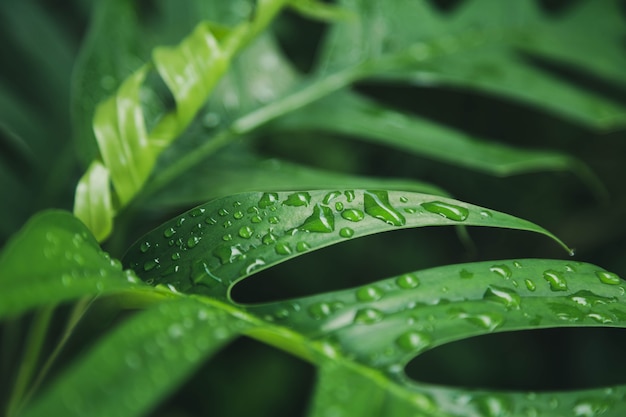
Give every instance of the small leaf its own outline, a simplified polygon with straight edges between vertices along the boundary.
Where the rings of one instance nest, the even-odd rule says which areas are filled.
[[[21,415],[28,417],[35,417],[52,415],[105,417],[112,416],[127,417],[143,415],[163,401],[163,397],[173,390],[205,360],[227,343],[247,326],[245,322],[229,314],[215,305],[207,305],[188,298],[161,303],[136,315],[105,336],[103,340],[59,377],[51,387]]]
[[[110,192],[109,173],[106,167],[98,161],[94,161],[79,182],[77,186],[74,204],[74,214],[78,218],[89,228],[98,241],[103,241],[111,233],[113,226],[112,220],[114,215]]]
[[[122,271],[121,264],[100,249],[95,239],[81,222],[69,213],[61,211],[47,211],[37,215],[30,220],[17,235],[12,238],[0,255],[0,283],[2,287],[0,294],[0,317],[15,315],[36,307],[48,305],[85,296],[117,292],[125,290],[145,288],[130,271]]]
[[[565,247],[554,235],[534,224],[515,217],[451,199],[412,192],[369,190],[320,190],[305,192],[248,193],[221,198],[195,208],[169,221],[143,237],[130,248],[123,261],[136,271],[141,278],[150,282],[169,285],[178,291],[209,294],[220,299],[225,299],[232,284],[249,275],[312,250],[321,248],[348,239],[400,228],[447,225],[500,227],[531,231],[549,236]]]

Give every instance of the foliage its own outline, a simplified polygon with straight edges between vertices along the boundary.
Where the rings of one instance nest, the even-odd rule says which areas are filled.
[[[3,50],[0,179],[5,196],[0,257],[3,409],[10,416],[72,415],[89,416],[187,415],[430,416],[622,416],[626,410],[626,390],[614,345],[626,343],[622,332],[601,333],[601,329],[626,327],[626,287],[617,273],[624,275],[624,142],[618,140],[626,125],[624,4],[614,0],[549,5],[533,1],[470,0],[454,2],[255,0],[175,2],[171,0],[68,2],[66,15],[51,3],[10,1],[0,7],[7,50]],[[555,358],[539,360],[549,349],[542,329],[597,345],[583,358],[581,346],[563,343]],[[501,377],[494,358],[479,353],[491,346],[520,355]],[[536,376],[567,352],[574,356],[541,384]],[[557,235],[578,246],[575,259],[558,259],[575,254]],[[579,379],[563,373],[566,368],[580,369]],[[502,341],[515,336],[519,351]],[[548,230],[517,215],[548,225]]]

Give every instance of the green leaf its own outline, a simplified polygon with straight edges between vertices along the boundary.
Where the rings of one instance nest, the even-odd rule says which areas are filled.
[[[77,360],[52,386],[21,415],[31,417],[55,415],[72,416],[114,416],[127,417],[143,415],[155,407],[205,360],[221,348],[246,327],[246,322],[227,313],[217,305],[202,304],[192,299],[185,298],[159,304],[134,316],[110,333],[90,351]]]
[[[247,311],[286,327],[304,337],[305,343],[322,343],[323,358],[314,359],[322,370],[313,407],[313,415],[323,415],[330,410],[341,416],[353,415],[354,410],[371,410],[368,415],[409,416],[421,412],[425,415],[463,415],[494,416],[522,415],[531,408],[536,415],[570,415],[573,410],[583,416],[586,409],[607,411],[608,415],[617,416],[626,411],[626,406],[620,399],[626,392],[626,386],[557,393],[487,392],[483,390],[468,390],[430,385],[409,380],[404,373],[404,366],[417,355],[451,341],[497,332],[556,327],[591,327],[604,326],[626,328],[626,302],[624,282],[616,275],[594,265],[570,261],[519,259],[444,266],[402,275],[355,288],[286,301],[246,306]]]
[[[542,14],[532,1],[519,1],[513,9],[507,4],[493,0],[479,0],[464,2],[460,9],[447,16],[435,10],[426,2],[408,3],[397,0],[376,5],[364,0],[345,0],[339,4],[359,15],[358,19],[337,22],[327,40],[320,68],[323,73],[333,73],[347,68],[361,66],[372,78],[439,86],[449,85],[494,94],[540,107],[556,114],[597,128],[606,129],[624,125],[626,120],[622,106],[543,70],[521,57],[518,48],[532,49],[532,45],[549,45],[541,52],[558,62],[559,58],[565,59],[565,66],[572,61],[572,55],[577,54],[575,64],[592,76],[599,67],[621,68],[625,58],[619,42],[624,32],[616,30],[612,14],[617,13],[614,1],[603,3],[601,16],[608,16],[613,30],[580,30],[580,24],[563,24]],[[587,57],[594,56],[599,42],[610,46],[612,53],[602,55],[602,64],[589,66]],[[582,8],[577,19],[597,17],[600,6]],[[612,70],[610,75],[624,86],[626,79],[623,72],[619,74]],[[572,43],[572,39],[586,38],[588,32],[594,32],[593,41]],[[554,52],[566,43],[568,54]]]
[[[165,187],[149,198],[148,203],[150,207],[165,207],[165,208],[195,205],[216,198],[231,194],[263,190],[268,192],[301,189],[326,189],[346,187],[411,191],[444,196],[449,196],[446,192],[433,185],[414,180],[398,179],[388,179],[350,175],[343,173],[318,169],[277,159],[263,159],[238,149],[237,152],[219,152],[208,162],[200,165],[184,174],[173,183]],[[202,177],[202,182],[196,179]]]
[[[85,296],[111,293],[125,290],[144,288],[131,271],[123,271],[120,263],[101,250],[95,239],[81,222],[69,213],[61,211],[46,211],[34,216],[6,246],[0,255],[0,283],[3,289],[0,293],[0,317],[13,316],[39,306],[45,306]]]
[[[99,105],[96,111],[93,127],[103,161],[109,172],[121,205],[124,206],[141,188],[149,176],[155,161],[156,155],[149,141],[142,110],[139,101],[140,88],[150,67],[144,66],[137,71],[122,84],[117,94]]]
[[[522,149],[474,138],[464,133],[417,116],[408,115],[383,106],[356,94],[345,91],[340,91],[313,103],[294,113],[288,115],[277,122],[278,128],[297,129],[311,129],[346,134],[362,140],[370,141],[428,157],[458,166],[462,166],[495,175],[502,176],[538,171],[555,170],[572,170],[586,179],[594,177],[582,163],[569,155],[555,152]]]
[[[109,174],[107,168],[98,161],[94,161],[79,182],[76,191],[74,206],[74,214],[78,218],[90,229],[98,241],[104,240],[111,233],[113,226],[112,221],[114,214],[110,193]]]
[[[130,248],[124,258],[124,263],[136,271],[140,277],[150,283],[166,284],[177,291],[207,294],[220,299],[225,299],[232,285],[239,280],[254,273],[307,252],[346,240],[380,232],[402,228],[445,225],[486,226],[532,231],[548,236],[567,248],[558,238],[539,226],[515,217],[451,199],[412,192],[369,190],[320,190],[310,192],[248,193],[221,198],[197,207],[167,222],[143,237]]]

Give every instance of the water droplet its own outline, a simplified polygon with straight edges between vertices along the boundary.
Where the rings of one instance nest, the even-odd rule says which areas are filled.
[[[330,315],[332,312],[331,308],[329,304],[324,302],[319,302],[311,305],[308,309],[309,314],[313,319],[318,320],[322,319]]]
[[[277,193],[264,193],[258,203],[259,208],[264,209],[275,205],[279,198]]]
[[[558,272],[553,270],[549,270],[544,272],[543,277],[549,284],[552,291],[565,291],[568,289],[566,279]]]
[[[147,261],[144,263],[143,268],[145,272],[152,270],[158,266],[159,264],[159,258],[155,258]]]
[[[469,279],[473,278],[474,274],[466,269],[462,269],[459,273],[460,277],[463,279]]]
[[[171,227],[164,230],[163,234],[165,238],[169,238],[173,236],[176,232],[177,231],[173,228]]]
[[[344,210],[344,206],[343,203],[339,202],[338,202],[336,203],[335,204],[335,209],[336,211],[340,211]]]
[[[251,219],[251,222],[257,224],[261,222],[262,222],[262,217],[258,215],[254,215]]]
[[[238,245],[230,246],[232,245],[223,245],[219,246],[213,250],[212,254],[218,258],[222,264],[232,263],[240,257],[244,257],[244,250]]]
[[[403,289],[410,289],[415,288],[419,286],[420,282],[418,278],[415,274],[408,273],[403,275],[399,276],[395,281],[398,286],[399,287]]]
[[[361,288],[357,290],[356,295],[357,300],[364,302],[374,301],[378,300],[383,296],[384,292],[379,288],[375,286],[367,286]]]
[[[428,334],[424,332],[416,331],[412,330],[404,333],[397,338],[395,342],[402,349],[408,352],[412,353],[416,353],[422,351],[428,347],[432,344],[432,337]]]
[[[298,229],[313,232],[328,233],[334,231],[334,215],[332,211],[329,207],[316,204],[311,215],[306,219],[302,225],[298,226]]]
[[[234,218],[238,220],[242,219],[244,217],[244,213],[241,211],[236,211],[233,215]]]
[[[345,227],[341,229],[339,233],[341,237],[346,238],[351,238],[354,234],[354,230],[348,227]]]
[[[228,220],[224,222],[223,225],[224,228],[228,228],[232,226],[232,221]]]
[[[463,312],[457,314],[456,317],[463,319],[472,324],[487,330],[493,331],[502,325],[504,321],[503,317],[497,314],[491,313],[475,314],[471,314]]]
[[[352,202],[355,198],[355,192],[352,190],[346,190],[345,192],[344,190],[344,195],[345,195],[348,202]]]
[[[525,279],[524,281],[526,286],[529,291],[534,291],[536,290],[536,286],[534,282],[533,281],[529,279]]]
[[[293,252],[289,244],[285,242],[280,242],[276,244],[275,248],[275,252],[280,255],[289,255]]]
[[[201,239],[199,236],[191,236],[187,241],[187,247],[191,249],[197,245]]]
[[[288,206],[308,206],[310,202],[311,198],[310,194],[306,192],[297,192],[299,193],[294,193],[288,196],[286,200],[281,204]]]
[[[550,309],[559,319],[574,322],[580,321],[584,318],[584,314],[579,308],[561,303],[547,303]]]
[[[358,222],[364,219],[364,213],[360,210],[356,209],[347,209],[341,213],[341,216],[345,219],[354,222]]]
[[[503,264],[501,265],[495,265],[489,268],[490,271],[495,273],[499,275],[503,278],[508,279],[512,276],[512,272],[508,266]]]
[[[508,309],[519,309],[521,302],[521,297],[514,290],[498,286],[490,285],[484,294],[483,297],[484,300],[492,301],[504,305]]]
[[[140,250],[142,253],[146,253],[149,249],[151,246],[149,242],[145,241],[143,242],[142,242],[140,246]]]
[[[223,208],[222,208],[218,210],[218,214],[223,217],[229,214],[229,211],[227,209]]]
[[[595,274],[599,279],[601,282],[609,285],[618,285],[622,282],[620,278],[617,274],[611,272],[605,271],[597,271]]]
[[[420,205],[427,211],[436,214],[448,219],[456,221],[462,221],[466,220],[469,214],[469,210],[463,207],[439,201],[424,202]]]
[[[327,205],[334,199],[342,195],[340,191],[333,191],[326,194],[322,201],[324,203],[323,204]]]
[[[300,253],[306,252],[307,251],[311,249],[310,245],[307,243],[303,241],[299,241],[296,245],[296,251]]]
[[[568,297],[573,301],[580,305],[587,307],[592,307],[598,305],[607,304],[612,303],[617,301],[617,299],[613,297],[606,297],[598,295],[590,291],[586,290],[581,290]]]
[[[203,213],[204,215],[205,209],[203,208],[195,208],[190,212],[190,216],[193,217],[197,217],[202,215]]]
[[[171,256],[171,260],[179,260],[181,257],[180,253],[178,252],[173,252]]]
[[[370,324],[377,322],[383,319],[384,315],[381,311],[373,308],[367,308],[365,309],[361,309],[356,312],[354,320],[355,323]]]
[[[491,212],[490,212],[487,210],[480,210],[480,216],[484,219],[491,218],[492,216]]]
[[[226,234],[222,236],[222,240],[225,241],[231,241],[233,238],[232,234]]]
[[[613,407],[612,403],[600,398],[596,399],[590,399],[583,399],[577,402],[574,407],[573,410],[575,417],[593,417],[603,415]]]
[[[388,192],[384,191],[364,191],[364,205],[365,213],[373,217],[395,226],[403,226],[406,222],[404,216],[393,207],[389,202]]]
[[[210,225],[214,225],[217,224],[217,220],[215,218],[211,217],[207,217],[204,222]]]
[[[241,206],[243,204],[239,201],[234,201],[232,204],[232,206],[236,208]]]
[[[587,314],[587,318],[588,317],[599,323],[604,324],[609,324],[614,322],[614,319],[610,316],[606,314],[597,312],[595,312]]]
[[[262,237],[262,243],[266,245],[269,245],[273,243],[277,240],[277,236],[275,235],[270,231]]]
[[[480,416],[487,417],[500,417],[511,416],[513,411],[513,407],[509,399],[492,395],[480,395],[472,398],[471,403],[475,406],[478,411]]]
[[[248,239],[252,237],[254,233],[254,229],[248,226],[243,226],[245,227],[241,227],[238,232],[239,236],[243,238]]]
[[[265,260],[261,258],[256,259],[246,266],[245,270],[245,274],[250,274],[253,272],[266,264]]]
[[[279,222],[279,218],[275,216],[271,216],[268,218],[268,222],[271,224],[278,224]]]

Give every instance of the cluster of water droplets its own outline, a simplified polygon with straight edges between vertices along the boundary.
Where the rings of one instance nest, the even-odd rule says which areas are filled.
[[[468,218],[469,212],[467,208],[436,200],[412,205],[406,196],[394,197],[397,201],[392,204],[388,192],[375,190],[361,191],[346,190],[342,191],[248,194],[241,195],[241,200],[231,200],[219,207],[212,203],[195,208],[163,226],[158,232],[150,234],[138,245],[139,253],[131,263],[133,268],[150,283],[164,283],[181,291],[185,291],[196,285],[212,287],[216,284],[228,285],[243,276],[248,275],[265,266],[277,262],[282,258],[304,253],[316,247],[324,246],[333,241],[331,235],[336,234],[339,240],[352,238],[358,235],[359,224],[369,218],[378,220],[389,226],[400,227],[405,226],[409,215],[433,214],[451,220],[461,222]],[[235,271],[230,269],[225,277],[223,269],[233,265],[243,265]],[[203,247],[202,254],[190,251],[199,246]],[[373,229],[383,230],[381,224]]]

